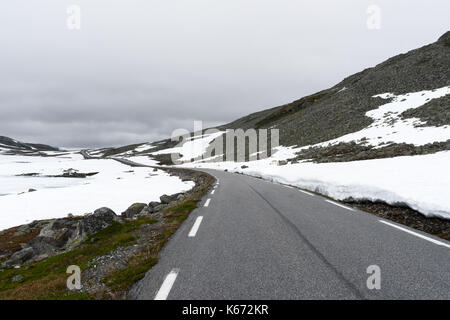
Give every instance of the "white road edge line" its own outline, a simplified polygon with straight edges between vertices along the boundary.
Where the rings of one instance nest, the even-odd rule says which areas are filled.
[[[212,199],[208,198],[205,203],[204,206],[204,207],[208,207],[211,200]]]
[[[313,196],[315,195],[311,193],[303,190],[299,189],[299,191],[305,194],[312,196]]]
[[[390,226],[398,229],[408,233],[416,236],[423,239],[431,242],[435,244],[449,248],[450,248],[450,245],[445,243],[423,235],[407,229],[399,226],[395,224],[391,223],[388,222],[383,220],[379,220],[379,222],[383,223]]]
[[[156,295],[154,299],[155,300],[166,300],[170,292],[179,272],[179,269],[172,269],[171,271],[166,277],[162,285]]]
[[[196,234],[203,219],[203,216],[198,216],[195,222],[188,235],[188,237],[195,237]]]
[[[340,207],[346,209],[350,211],[356,211],[353,209],[348,207],[335,202],[330,200],[325,200],[325,201]]]

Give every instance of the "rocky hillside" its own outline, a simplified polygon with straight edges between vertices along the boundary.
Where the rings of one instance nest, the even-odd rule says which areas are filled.
[[[450,87],[450,30],[440,37],[436,42],[394,57],[377,65],[350,76],[331,88],[321,91],[284,105],[251,114],[216,128],[220,130],[241,128],[246,129],[277,128],[280,132],[280,144],[284,146],[311,147],[305,151],[301,151],[293,160],[311,159],[316,162],[346,161],[390,157],[404,155],[427,154],[450,149],[450,141],[446,137],[423,143],[416,143],[405,140],[389,141],[381,139],[379,144],[363,139],[352,141],[335,141],[332,147],[317,144],[329,141],[364,129],[374,124],[374,120],[366,114],[394,100],[395,97],[401,97],[400,101],[405,101],[409,94],[429,90],[431,93],[440,88]],[[397,114],[395,119],[386,114],[381,126],[391,127],[395,134],[394,122],[414,121],[414,128],[442,127],[450,124],[450,95],[444,93],[440,96],[428,98],[422,105],[409,108]],[[125,155],[146,154],[147,150],[139,149],[139,144],[115,149],[104,149],[102,153],[108,156],[120,154]],[[153,143],[149,151],[153,152],[173,147],[176,143],[168,139]],[[167,164],[168,155],[157,155],[157,159]],[[386,93],[392,94],[383,98],[382,95]]]
[[[218,128],[276,128],[280,130],[280,144],[286,146],[307,146],[334,139],[361,130],[370,125],[374,121],[365,113],[389,102],[379,97],[373,97],[383,93],[390,93],[398,95],[450,86],[450,30],[442,36],[434,43],[394,57],[374,67],[366,69],[345,79],[333,87],[284,105],[252,114]],[[420,126],[439,126],[450,125],[450,95],[439,98],[433,99],[419,108],[407,110],[400,115],[402,119],[417,118],[424,122]],[[417,150],[411,145],[403,146],[385,154],[376,157],[390,156],[403,154],[403,148],[408,153],[425,153],[429,149],[434,152],[437,150],[450,149],[449,142],[436,146],[430,146]],[[353,148],[347,145],[344,150],[348,158],[361,152],[360,148]]]

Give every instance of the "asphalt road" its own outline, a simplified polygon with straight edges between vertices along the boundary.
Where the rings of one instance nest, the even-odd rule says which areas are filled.
[[[388,221],[355,209],[342,207],[320,196],[305,193],[298,189],[285,186],[242,175],[212,170],[204,170],[218,178],[217,187],[205,196],[202,202],[183,224],[160,253],[160,260],[132,290],[130,296],[136,299],[253,299],[450,299],[450,242],[432,236]],[[373,268],[369,274],[366,270],[372,265],[379,266],[380,288],[368,289],[367,279],[373,275]]]

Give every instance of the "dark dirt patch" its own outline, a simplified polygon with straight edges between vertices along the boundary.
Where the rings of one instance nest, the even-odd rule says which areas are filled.
[[[450,221],[439,218],[430,218],[426,217],[417,211],[410,208],[409,207],[395,206],[380,202],[374,202],[365,201],[361,202],[346,202],[353,204],[351,205],[362,210],[386,219],[411,227],[428,233],[447,240],[450,240]]]

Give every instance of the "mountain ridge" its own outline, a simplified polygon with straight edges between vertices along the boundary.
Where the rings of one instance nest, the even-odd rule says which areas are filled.
[[[0,149],[4,148],[9,149],[12,151],[59,151],[59,148],[53,147],[49,145],[36,143],[27,143],[23,142],[4,136],[0,136]]]

